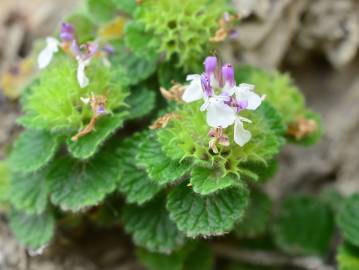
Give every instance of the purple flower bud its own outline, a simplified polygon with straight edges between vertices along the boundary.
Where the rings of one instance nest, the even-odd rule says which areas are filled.
[[[73,26],[71,24],[63,22],[61,26],[60,37],[63,41],[71,41],[75,39],[75,30]]]
[[[205,59],[204,63],[205,67],[205,71],[208,76],[209,76],[214,73],[217,67],[217,58],[214,56],[209,56]]]
[[[112,54],[115,53],[115,49],[109,44],[105,44],[102,49],[104,51],[108,54]]]
[[[227,64],[222,67],[222,74],[224,82],[229,84],[229,85],[233,87],[235,85],[234,72],[233,66],[229,64]]]
[[[206,97],[210,97],[213,96],[213,90],[210,83],[210,80],[207,74],[202,74],[201,76],[201,80],[202,88]]]

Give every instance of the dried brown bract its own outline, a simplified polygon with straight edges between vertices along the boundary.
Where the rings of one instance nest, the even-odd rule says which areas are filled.
[[[219,28],[216,32],[214,36],[215,37],[210,38],[210,41],[213,42],[218,43],[224,41],[233,31],[232,27],[234,22],[239,19],[239,15],[234,16],[227,13],[225,13],[223,17],[219,20]]]
[[[171,120],[176,119],[180,119],[180,116],[178,114],[172,113],[168,113],[163,116],[157,119],[149,128],[152,129],[156,129],[165,128]]]
[[[213,152],[217,154],[219,152],[217,146],[217,144],[219,144],[223,146],[229,146],[230,142],[229,141],[229,137],[225,134],[224,133],[223,128],[213,128],[209,131],[208,136],[211,138],[209,142],[209,147]]]
[[[163,97],[168,100],[173,100],[179,103],[182,102],[183,102],[182,97],[183,94],[185,90],[185,86],[182,85],[178,83],[174,83],[174,85],[168,90],[162,87],[161,86],[160,91]]]
[[[298,120],[288,125],[287,134],[294,137],[295,139],[300,140],[316,131],[318,127],[317,123],[313,120],[312,119],[298,118]]]

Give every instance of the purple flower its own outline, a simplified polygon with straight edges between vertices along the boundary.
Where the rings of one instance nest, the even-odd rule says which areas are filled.
[[[97,108],[96,113],[97,115],[101,115],[106,113],[105,107],[102,105],[101,105]]]
[[[206,74],[202,74],[201,77],[201,82],[202,88],[204,92],[204,96],[209,97],[213,96],[213,89],[212,89],[209,76]]]
[[[64,22],[63,24],[62,22],[60,33],[60,38],[64,41],[71,41],[75,39],[75,31],[74,26],[68,23]]]
[[[216,70],[217,66],[217,58],[214,56],[209,56],[205,59],[204,63],[205,69],[206,74],[210,77]]]
[[[228,64],[227,64],[222,67],[222,74],[224,82],[228,84],[232,87],[236,84],[234,76],[234,70],[232,65]]]

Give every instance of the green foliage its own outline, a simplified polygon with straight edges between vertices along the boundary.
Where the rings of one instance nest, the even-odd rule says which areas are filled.
[[[184,244],[185,239],[183,234],[179,232],[176,226],[169,218],[168,213],[165,207],[165,199],[161,196],[154,200],[153,200],[146,204],[141,206],[135,205],[127,205],[124,210],[123,218],[125,229],[128,233],[132,234],[133,240],[135,244],[154,252],[169,253]]]
[[[127,94],[120,82],[114,82],[116,71],[113,72],[109,69],[103,66],[100,61],[93,61],[86,71],[91,83],[86,88],[80,88],[76,76],[76,62],[62,56],[53,59],[53,61],[50,66],[41,73],[39,77],[39,83],[33,87],[33,92],[24,106],[25,116],[20,118],[20,122],[27,127],[41,129],[55,130],[64,129],[69,129],[76,130],[86,124],[91,114],[90,108],[81,102],[80,97],[90,97],[93,92],[96,95],[104,95],[108,97],[108,101],[106,104],[106,109],[111,112],[124,104],[123,102]]]
[[[0,161],[0,203],[3,202],[7,201],[9,197],[10,187],[10,171],[6,162],[4,161]]]
[[[236,226],[235,230],[236,236],[241,237],[252,238],[260,236],[266,233],[270,223],[272,207],[272,203],[269,197],[265,193],[260,191],[254,190],[251,194],[248,208],[246,209],[245,214],[241,222]]]
[[[10,217],[10,226],[16,237],[18,241],[28,248],[34,251],[47,245],[52,238],[54,234],[55,225],[55,221],[53,216],[51,212],[47,211],[39,215],[29,215],[15,210],[11,212]]]
[[[342,233],[345,239],[352,244],[359,247],[359,194],[355,194],[348,198],[347,198],[341,206],[337,219],[337,222]]]
[[[102,21],[100,22],[111,20],[116,14],[116,7],[113,2],[112,0],[89,0],[87,1],[88,5],[88,8],[91,13],[91,17],[95,18],[97,20]]]
[[[50,197],[53,204],[57,205],[64,210],[78,211],[91,206],[97,205],[104,199],[106,195],[114,191],[116,188],[119,176],[119,163],[114,154],[105,149],[100,152],[92,159],[88,161],[78,161],[68,157],[59,158],[51,164],[47,177],[50,187],[51,195]]]
[[[69,136],[67,141],[68,149],[72,156],[78,159],[85,159],[89,158],[94,155],[107,138],[123,125],[125,119],[127,115],[127,112],[122,112],[111,115],[107,115],[102,117],[96,121],[96,127],[94,131],[87,135],[78,139],[78,141],[73,142]]]
[[[163,185],[173,182],[179,179],[187,173],[190,169],[189,163],[184,161],[175,160],[169,159],[161,149],[161,146],[156,140],[155,134],[151,133],[147,134],[144,133],[140,141],[140,151],[136,157],[137,165],[145,168],[150,178],[158,184]]]
[[[76,14],[67,18],[65,21],[72,24],[75,27],[76,31],[76,36],[79,43],[81,44],[95,39],[96,28],[95,25],[89,17],[85,15],[81,14]]]
[[[170,218],[176,223],[178,228],[185,233],[188,237],[207,236],[221,235],[227,233],[233,228],[234,224],[242,218],[244,211],[247,205],[248,193],[246,189],[232,188],[226,189],[210,195],[202,196],[193,192],[184,182],[169,193],[168,197],[167,208],[170,213]]]
[[[147,31],[151,32],[154,38],[160,42],[158,52],[166,54],[167,59],[174,57],[178,59],[177,66],[183,67],[187,70],[197,71],[204,57],[211,47],[210,38],[214,36],[215,32],[219,27],[218,22],[226,9],[225,0],[213,0],[215,1],[199,0],[195,1],[189,0],[178,1],[166,0],[148,0],[143,3],[136,15],[136,19],[144,24]]]
[[[337,256],[338,268],[338,270],[354,270],[359,269],[359,249],[355,247],[348,244],[342,244],[339,248]]]
[[[132,14],[135,12],[136,8],[136,1],[122,0],[112,0],[112,1],[116,7],[120,10],[125,12],[131,15]]]
[[[15,143],[9,159],[10,166],[12,171],[24,173],[32,172],[37,170],[46,165],[53,157],[59,145],[59,138],[55,135],[48,132],[44,130],[35,130],[29,129],[22,133]]]
[[[249,162],[260,163],[264,166],[268,166],[268,162],[278,153],[284,141],[282,136],[284,131],[280,116],[276,112],[268,103],[263,103],[259,109],[253,112],[247,112],[243,116],[250,119],[254,122],[245,127],[252,133],[252,137],[248,144],[241,147],[233,142],[233,127],[229,128],[227,133],[230,137],[230,147],[223,147],[219,146],[219,154],[213,154],[208,145],[209,139],[208,134],[209,128],[206,122],[205,114],[199,110],[200,104],[196,102],[178,108],[175,112],[180,116],[180,120],[171,122],[167,128],[161,129],[158,133],[158,138],[165,153],[171,158],[176,160],[190,157],[194,160],[194,164],[214,168],[223,172],[224,175],[232,173],[241,177],[242,175],[257,179],[259,178],[255,171],[251,171],[244,166]]]
[[[15,208],[20,210],[25,213],[30,214],[39,214],[43,213],[46,209],[48,200],[49,190],[49,185],[46,180],[46,170],[42,170],[35,173],[25,174],[24,175],[18,174],[13,175],[11,180],[10,199],[11,203]]]
[[[130,106],[128,115],[126,118],[127,120],[131,120],[143,117],[150,113],[153,109],[154,109],[156,100],[156,96],[154,92],[146,88],[142,88],[138,90],[134,88],[130,95],[131,96],[128,96],[125,102]]]
[[[333,232],[334,227],[332,214],[325,204],[316,198],[302,195],[288,198],[283,203],[273,229],[274,237],[277,245],[283,250],[289,253],[296,254],[306,254],[323,255],[328,249]]]
[[[135,166],[135,157],[140,147],[138,141],[142,135],[141,134],[137,134],[133,136],[122,141],[116,152],[117,157],[121,165],[120,170],[121,171],[120,176],[121,176],[118,184],[118,188],[126,197],[128,203],[135,203],[142,204],[153,198],[161,189],[159,185],[150,179],[145,171]]]

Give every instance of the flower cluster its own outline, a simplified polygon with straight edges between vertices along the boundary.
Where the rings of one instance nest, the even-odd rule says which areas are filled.
[[[85,87],[89,84],[89,80],[85,73],[85,69],[90,63],[93,57],[100,55],[103,53],[107,56],[113,53],[113,49],[110,45],[106,45],[100,49],[98,42],[90,42],[83,44],[79,45],[79,44],[76,38],[76,32],[74,26],[68,23],[62,23],[61,27],[60,36],[61,41],[55,38],[51,37],[47,37],[47,45],[40,53],[38,57],[38,67],[41,69],[46,68],[50,63],[55,53],[59,52],[59,48],[62,48],[64,52],[69,54],[77,60],[78,64],[77,75],[77,79],[81,88]],[[103,58],[106,64],[108,64],[105,57]]]
[[[237,86],[232,65],[228,64],[221,67],[217,64],[217,58],[213,56],[209,56],[204,60],[205,72],[200,75],[188,75],[186,80],[191,81],[184,91],[182,98],[185,102],[192,102],[202,99],[205,101],[199,110],[206,111],[207,124],[213,129],[208,133],[211,138],[210,146],[216,153],[215,143],[217,142],[225,146],[229,145],[228,138],[222,133],[224,129],[234,124],[234,142],[243,147],[251,138],[251,133],[244,128],[244,122],[251,123],[251,120],[245,118],[240,115],[241,111],[246,110],[256,110],[261,104],[264,98],[258,95],[254,92],[255,86],[250,84],[242,83]]]

